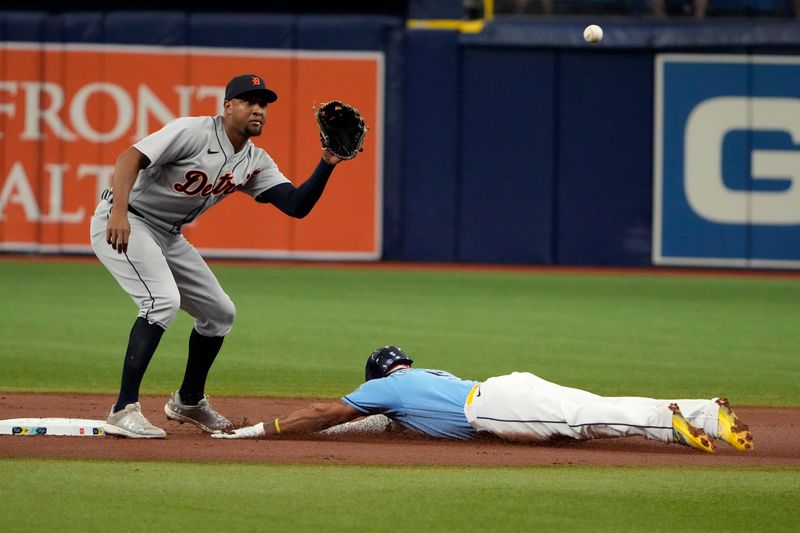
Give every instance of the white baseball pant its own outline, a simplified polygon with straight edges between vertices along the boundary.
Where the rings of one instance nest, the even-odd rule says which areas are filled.
[[[580,440],[608,437],[639,436],[664,442],[672,442],[672,413],[668,407],[672,402],[678,404],[684,417],[692,424],[703,429],[710,438],[718,438],[718,406],[714,399],[680,400],[666,400],[638,397],[604,397],[578,389],[566,387],[547,381],[532,374],[515,372],[509,375],[490,378],[477,386],[465,405],[465,416],[476,431],[487,431],[509,440],[546,441],[565,437]]]
[[[98,206],[91,221],[91,242],[95,254],[139,307],[139,316],[166,329],[174,319],[179,309],[183,309],[195,318],[195,329],[202,335],[209,337],[224,336],[230,332],[235,316],[235,306],[199,253],[181,234],[169,234],[147,224],[141,217],[128,213],[128,218],[131,228],[127,253],[120,254],[106,242],[106,228],[111,205],[103,199]]]

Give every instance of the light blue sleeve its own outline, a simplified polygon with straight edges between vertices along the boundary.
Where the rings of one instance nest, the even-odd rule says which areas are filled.
[[[388,379],[376,379],[364,383],[358,389],[342,398],[342,400],[364,414],[379,414],[393,412],[400,408],[402,403],[399,397]]]

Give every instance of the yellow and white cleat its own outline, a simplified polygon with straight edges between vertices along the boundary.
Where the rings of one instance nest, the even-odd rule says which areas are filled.
[[[673,403],[668,407],[672,412],[673,440],[679,444],[699,450],[708,453],[715,453],[715,446],[704,430],[693,425],[683,416],[677,403]]]
[[[720,398],[715,401],[719,405],[718,426],[718,433],[720,438],[724,440],[740,452],[753,451],[754,447],[753,437],[747,425],[742,423],[732,410],[727,398]]]

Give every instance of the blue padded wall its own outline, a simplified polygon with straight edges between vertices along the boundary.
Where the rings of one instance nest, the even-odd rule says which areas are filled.
[[[617,264],[642,265],[650,263],[650,252],[652,208],[653,114],[653,57],[651,52],[617,51],[613,53],[596,50],[563,52],[560,59],[558,144],[559,148],[557,210],[557,237],[556,264]]]
[[[478,47],[463,47],[463,75],[460,89],[462,114],[461,177],[459,215],[458,260],[503,263],[549,263],[552,259],[552,207],[554,160],[554,89],[555,61],[552,53],[530,49]]]
[[[405,118],[403,109],[404,95],[404,71],[405,65],[403,53],[405,44],[405,32],[399,28],[389,33],[386,55],[384,126],[385,130],[384,140],[383,219],[383,258],[395,260],[402,259],[403,236],[405,220],[403,216],[403,154],[402,138]]]
[[[46,32],[47,24],[47,14],[39,12],[16,12],[10,11],[4,13],[4,39],[11,41],[48,41]]]
[[[308,15],[297,18],[298,48],[305,49],[334,50],[383,50],[387,47],[388,33],[394,29],[402,27],[401,21],[395,17],[373,15],[361,16],[347,15],[333,16],[316,16]]]
[[[189,44],[193,46],[209,46],[243,48],[261,48],[284,49],[292,48],[296,40],[295,16],[278,14],[226,14],[222,20],[220,14],[212,13],[198,13],[190,15],[188,20]]]
[[[95,12],[78,12],[74,13],[66,13],[62,14],[58,17],[53,17],[60,23],[61,29],[61,40],[64,42],[79,43],[94,43],[103,39],[105,34],[105,18],[103,14]]]
[[[406,35],[405,59],[404,144],[405,150],[402,189],[403,217],[402,258],[410,260],[452,261],[456,259],[456,204],[457,192],[459,131],[458,126],[458,63],[456,53],[457,32],[416,30]]]
[[[176,12],[165,11],[161,12],[135,11],[116,11],[107,13],[105,20],[105,41],[109,43],[172,46],[188,45],[188,13],[175,11]]]

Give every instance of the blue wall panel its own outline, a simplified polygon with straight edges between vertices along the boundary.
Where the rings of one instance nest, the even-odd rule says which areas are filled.
[[[419,31],[408,32],[406,39],[405,99],[404,130],[405,164],[402,195],[404,232],[402,246],[402,258],[410,260],[455,261],[456,225],[456,189],[458,150],[458,64],[456,50],[457,33],[449,31]]]
[[[223,19],[219,13],[198,13],[190,15],[188,20],[189,44],[193,46],[209,46],[243,48],[292,48],[296,39],[296,17],[291,15],[273,14],[226,14]]]
[[[188,14],[184,12],[170,11],[156,12],[140,11],[121,11],[117,12],[109,12],[105,19],[106,42],[124,44],[135,44],[169,46],[180,46],[188,44]]]
[[[105,16],[99,12],[81,12],[67,13],[48,16],[44,22],[41,32],[42,40],[49,42],[84,43],[93,43],[100,42],[104,39],[105,31]]]
[[[552,210],[554,159],[554,55],[550,52],[522,49],[465,47],[463,51],[461,173],[461,201],[459,211],[459,260],[467,261],[509,263],[549,263],[552,259]]]
[[[652,175],[653,57],[651,52],[604,52],[590,50],[561,53],[558,134],[559,142],[557,260],[558,264],[650,264],[651,217],[652,209]]]
[[[383,258],[393,260],[402,259],[402,250],[404,223],[402,198],[403,192],[403,164],[404,88],[404,58],[405,32],[399,29],[389,33],[389,39],[385,61],[385,85],[384,130],[383,217]]]
[[[4,13],[5,39],[11,41],[47,41],[45,29],[47,25],[47,14],[39,12],[9,12]]]
[[[66,13],[62,14],[58,17],[62,30],[61,38],[64,42],[79,43],[95,43],[104,40],[105,36],[104,14],[97,12],[78,12],[76,13]]]
[[[305,49],[334,50],[384,50],[387,46],[388,32],[394,29],[402,28],[402,20],[396,17],[384,16],[313,16],[309,15],[297,18],[298,48]]]

